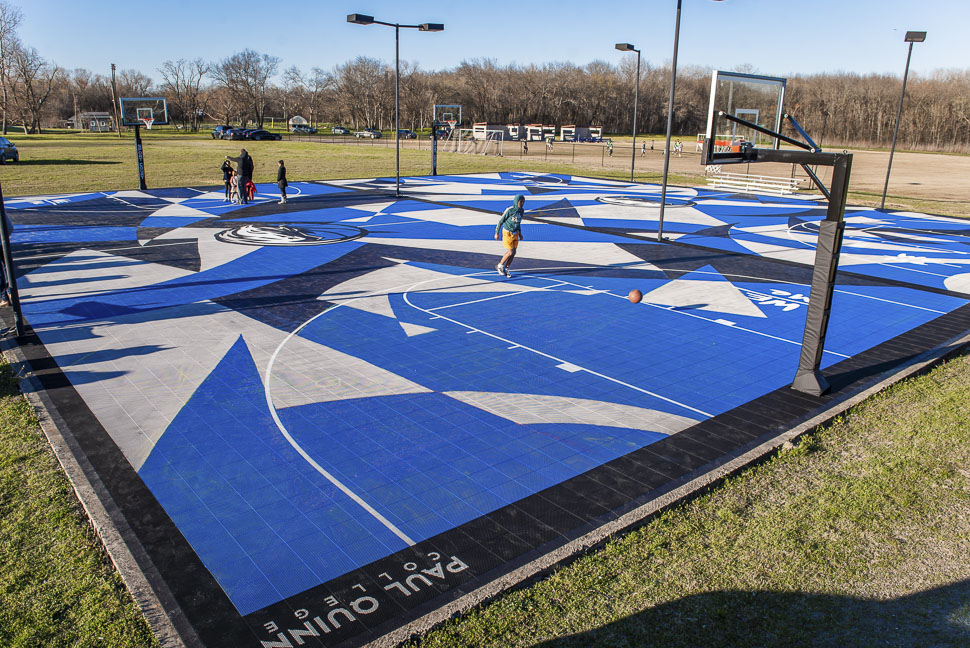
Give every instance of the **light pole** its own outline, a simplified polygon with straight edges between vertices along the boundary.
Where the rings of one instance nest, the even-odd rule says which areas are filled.
[[[682,0],[677,0],[675,27],[670,88],[668,106],[668,117],[666,131],[664,154],[664,165],[662,181],[662,188],[657,242],[664,240],[662,236],[670,155],[670,146],[675,88],[681,12]]]
[[[884,209],[890,176],[893,157],[897,139],[908,73],[913,46],[914,42],[925,42],[926,32],[908,31],[905,36],[904,41],[909,43],[909,47],[898,107],[887,172],[880,209]]]
[[[635,97],[633,115],[633,151],[631,161],[631,174],[630,178],[632,183],[634,180],[634,171],[636,155],[636,142],[637,110],[640,70],[641,51],[635,48],[632,44],[626,43],[616,43],[615,48],[620,51],[635,51],[637,55],[636,82],[635,89]]]
[[[373,16],[358,14],[349,14],[346,22],[363,25],[378,24],[395,28],[395,129],[396,151],[396,180],[395,197],[400,198],[400,139],[399,108],[399,79],[400,75],[399,56],[399,28],[413,28],[421,31],[436,32],[444,30],[444,25],[437,23],[424,23],[417,25],[406,25],[375,20]]]

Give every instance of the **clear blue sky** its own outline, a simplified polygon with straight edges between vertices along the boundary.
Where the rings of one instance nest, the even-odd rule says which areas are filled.
[[[626,55],[613,49],[616,42],[630,42],[642,49],[644,60],[659,65],[671,59],[676,0],[642,0],[638,2],[561,0],[557,1],[495,0],[482,2],[409,0],[276,1],[254,0],[222,1],[172,0],[138,3],[127,0],[103,0],[94,3],[63,0],[6,0],[23,11],[20,39],[60,66],[108,73],[113,61],[120,69],[135,68],[158,81],[161,62],[181,58],[222,59],[246,47],[282,58],[281,70],[293,64],[305,70],[315,66],[327,69],[361,54],[394,61],[393,29],[347,24],[346,13],[365,13],[393,23],[443,22],[447,28],[442,34],[402,30],[401,56],[428,71],[453,67],[463,59],[494,58],[499,64],[567,61],[582,64],[598,59],[617,63]],[[928,31],[927,41],[914,49],[912,70],[925,74],[941,68],[970,69],[970,3],[966,0],[724,0],[683,0],[679,64],[731,69],[747,63],[766,75],[839,71],[902,74],[906,56],[905,30]]]

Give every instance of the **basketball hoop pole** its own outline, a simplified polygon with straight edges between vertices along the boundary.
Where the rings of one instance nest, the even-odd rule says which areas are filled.
[[[670,155],[670,145],[672,126],[674,100],[676,84],[676,75],[681,15],[682,0],[677,0],[673,51],[670,90],[668,105],[668,115],[665,140],[665,154],[661,193],[661,200],[658,227],[658,243],[663,241],[663,226]]]
[[[139,186],[140,190],[147,190],[142,142],[140,134],[140,125],[134,125],[135,133],[136,154],[138,167],[139,181]]]
[[[3,260],[10,294],[10,302],[14,315],[15,328],[17,337],[22,337],[24,333],[23,317],[20,302],[15,269],[12,256],[10,240],[10,232],[7,226],[7,219],[2,192],[0,187],[0,241],[2,245]]]

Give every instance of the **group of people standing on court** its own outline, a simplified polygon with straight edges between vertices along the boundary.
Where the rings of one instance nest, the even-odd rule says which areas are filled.
[[[255,197],[256,189],[253,179],[255,162],[244,147],[237,157],[226,156],[221,168],[225,187],[225,201],[240,204],[247,204]],[[288,185],[284,160],[278,160],[277,185],[281,194],[281,198],[278,204],[287,204],[286,189]]]

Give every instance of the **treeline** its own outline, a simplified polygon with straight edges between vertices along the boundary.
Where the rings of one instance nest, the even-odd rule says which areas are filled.
[[[392,63],[361,56],[330,69],[281,68],[280,58],[246,49],[219,61],[178,59],[164,62],[155,79],[137,70],[121,69],[116,78],[117,96],[167,96],[171,120],[187,130],[198,130],[202,123],[255,124],[301,115],[313,124],[338,123],[352,127],[393,128],[394,113],[394,68]],[[466,60],[452,70],[426,71],[403,61],[401,68],[401,127],[429,128],[433,103],[461,104],[465,125],[476,121],[598,125],[610,133],[630,133],[635,76],[632,56],[618,65],[597,61],[582,66],[566,63],[503,66],[490,59]],[[112,110],[111,76],[60,67],[16,39],[19,11],[0,0],[0,104],[4,133],[11,122],[30,132],[63,124],[82,112]],[[901,79],[892,75],[838,73],[790,76],[785,106],[822,146],[888,146],[892,138]],[[911,149],[970,152],[970,70],[939,72],[929,76],[910,75],[903,118],[899,130],[899,146]],[[679,68],[673,126],[675,133],[689,135],[705,130],[711,68],[683,67]],[[645,62],[641,65],[638,132],[660,133],[665,130],[670,68]]]

